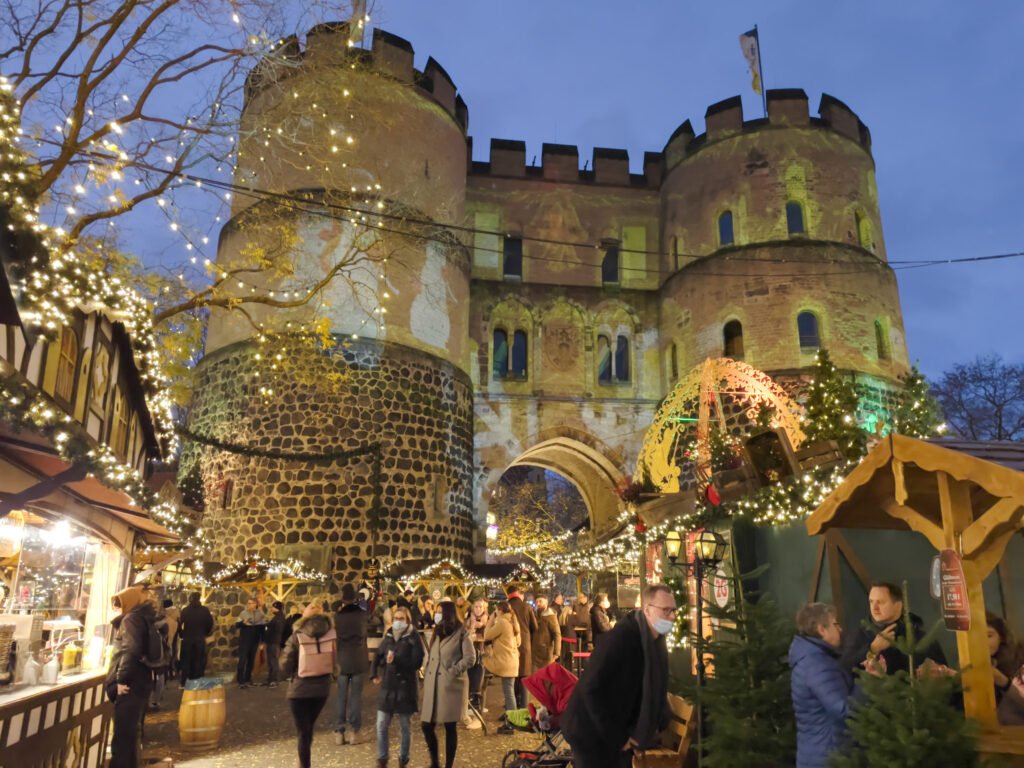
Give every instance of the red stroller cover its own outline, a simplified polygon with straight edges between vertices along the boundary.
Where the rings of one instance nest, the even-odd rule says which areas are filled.
[[[556,662],[547,665],[531,675],[523,679],[523,685],[538,701],[542,706],[546,708],[555,721],[554,725],[557,727],[557,720],[565,710],[572,692],[578,680],[576,676]]]

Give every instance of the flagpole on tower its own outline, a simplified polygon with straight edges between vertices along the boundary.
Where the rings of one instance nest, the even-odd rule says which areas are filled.
[[[763,74],[763,56],[761,50],[757,25],[755,23],[754,28],[755,37],[758,41],[758,71],[761,87],[761,92],[764,116],[766,118],[768,117],[767,106],[766,86]]]

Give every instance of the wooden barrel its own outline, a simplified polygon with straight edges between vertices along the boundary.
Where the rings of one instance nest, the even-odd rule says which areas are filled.
[[[214,749],[219,745],[226,717],[225,690],[222,684],[212,688],[203,690],[183,690],[179,713],[179,734],[182,747],[193,750]]]

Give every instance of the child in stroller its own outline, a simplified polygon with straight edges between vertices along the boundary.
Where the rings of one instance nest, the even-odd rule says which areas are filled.
[[[552,663],[523,679],[524,688],[537,700],[539,707],[531,703],[527,709],[514,710],[506,714],[506,723],[518,730],[543,734],[543,741],[534,749],[514,749],[505,754],[501,768],[567,768],[572,765],[572,756],[560,730],[560,719],[577,681],[576,676],[557,663]]]

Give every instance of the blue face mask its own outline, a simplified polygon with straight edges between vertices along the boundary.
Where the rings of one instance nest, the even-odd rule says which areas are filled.
[[[404,620],[395,620],[392,625],[393,633],[397,635],[403,633],[407,629],[408,625]]]
[[[660,635],[666,635],[671,632],[674,626],[674,622],[671,620],[663,618],[657,618],[654,623],[654,630]]]
[[[442,623],[442,620],[443,614],[439,612],[434,614],[434,624],[438,624]]]

